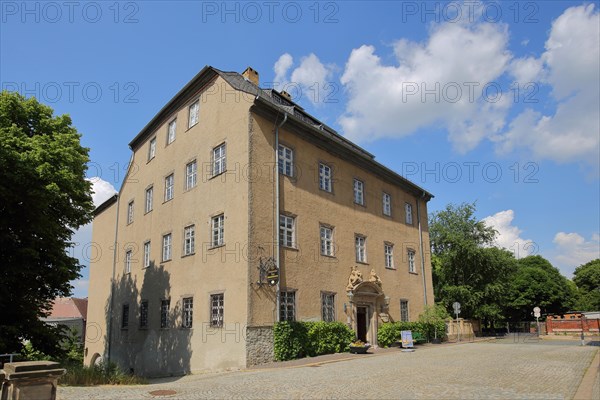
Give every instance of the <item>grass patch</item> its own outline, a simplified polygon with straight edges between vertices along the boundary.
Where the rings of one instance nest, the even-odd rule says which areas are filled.
[[[106,385],[129,385],[146,384],[147,382],[144,378],[126,373],[120,370],[116,364],[112,363],[105,365],[84,366],[83,364],[74,363],[64,366],[67,370],[66,374],[60,378],[59,385],[66,386],[83,386]]]

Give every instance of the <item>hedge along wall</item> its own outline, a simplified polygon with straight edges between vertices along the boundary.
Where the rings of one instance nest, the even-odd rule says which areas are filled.
[[[355,334],[348,326],[340,322],[279,322],[274,325],[274,354],[276,360],[282,361],[300,358],[310,356],[343,352],[347,351],[350,343],[354,340]]]
[[[413,335],[413,339],[417,339],[419,336],[428,341],[431,341],[436,335],[436,328],[437,330],[437,338],[442,339],[445,335],[445,322],[442,320],[435,323],[415,322],[403,322],[385,323],[378,328],[378,344],[382,347],[388,347],[401,339],[401,331],[408,330],[412,331]]]

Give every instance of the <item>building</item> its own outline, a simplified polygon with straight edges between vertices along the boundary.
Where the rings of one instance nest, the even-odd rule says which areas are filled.
[[[47,318],[41,318],[45,323],[53,325],[61,325],[70,330],[75,329],[77,336],[83,344],[86,333],[85,330],[86,326],[87,316],[88,298],[71,298],[57,297],[53,302],[51,311]]]
[[[377,344],[377,325],[390,320],[415,320],[427,303],[433,303],[426,206],[432,195],[375,161],[374,156],[349,141],[296,105],[285,92],[259,89],[259,74],[250,67],[242,73],[224,72],[207,66],[164,106],[130,143],[132,158],[119,193],[97,208],[93,224],[93,239],[99,256],[90,263],[90,299],[86,363],[108,358],[140,374],[153,376],[242,367],[273,360],[273,323],[278,320],[339,320],[350,325],[361,339]]]
[[[579,336],[582,332],[586,335],[591,334],[598,334],[600,331],[600,312],[589,312],[569,311],[563,314],[547,315],[545,324],[547,335],[575,335]]]

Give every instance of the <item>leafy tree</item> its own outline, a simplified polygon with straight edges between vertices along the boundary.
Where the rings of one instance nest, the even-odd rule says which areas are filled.
[[[575,268],[573,281],[578,289],[580,297],[577,309],[581,311],[596,311],[600,310],[600,259],[596,259]]]
[[[565,277],[547,260],[539,255],[525,257],[519,260],[517,269],[510,279],[509,299],[506,309],[506,315],[513,321],[531,320],[533,307],[539,306],[543,314],[561,313],[574,308],[577,293],[572,283]]]
[[[90,221],[93,208],[90,184],[85,180],[86,164],[88,160],[88,149],[81,146],[80,136],[67,115],[54,116],[52,109],[40,103],[34,98],[27,99],[16,93],[2,91],[0,96],[0,258],[4,264],[0,270],[1,287],[0,296],[0,353],[19,352],[23,346],[23,340],[29,340],[35,349],[50,355],[59,351],[59,329],[51,327],[40,321],[40,317],[46,317],[52,301],[56,296],[69,296],[72,288],[68,281],[78,278],[81,266],[78,260],[67,253],[74,230]]]
[[[485,321],[503,320],[502,309],[508,286],[508,278],[516,268],[516,261],[511,253],[505,250],[491,247],[496,234],[495,230],[475,218],[475,204],[464,203],[458,206],[450,204],[445,209],[430,216],[429,228],[432,251],[433,276],[435,297],[451,311],[451,304],[458,300],[461,304],[461,316],[468,318],[479,318]]]

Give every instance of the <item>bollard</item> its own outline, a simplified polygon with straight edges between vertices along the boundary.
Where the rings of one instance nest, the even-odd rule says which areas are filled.
[[[58,378],[65,374],[66,370],[60,367],[59,363],[47,361],[32,361],[28,362],[24,362],[6,363],[0,373],[0,378],[2,379],[1,388],[0,399],[5,400],[27,400],[31,399],[40,400],[56,400],[56,395]]]

